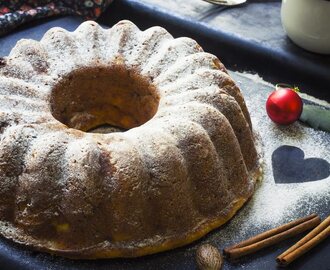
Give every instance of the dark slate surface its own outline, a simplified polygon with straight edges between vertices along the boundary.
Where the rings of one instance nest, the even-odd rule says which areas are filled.
[[[195,249],[199,244],[215,237],[223,231],[215,231],[200,241],[186,247],[163,253],[142,258],[129,260],[123,259],[117,260],[81,261],[69,260],[36,252],[30,251],[23,247],[18,246],[9,241],[2,239],[0,241],[0,269],[8,270],[15,269],[31,270],[38,269],[81,269],[86,270],[101,269],[195,269],[194,256]],[[40,39],[46,30],[54,26],[60,26],[70,30],[75,29],[82,20],[78,18],[62,18],[42,23],[40,26],[26,29],[22,29],[16,33],[0,39],[0,55],[6,55],[17,40],[21,38],[29,38]],[[224,269],[276,269],[274,257],[297,240],[299,238],[294,238],[260,252],[249,259],[245,259],[235,264],[230,264],[226,263]],[[304,259],[293,265],[290,269],[308,269],[329,270],[330,263],[329,258],[330,242],[326,241],[311,252]],[[112,20],[115,21],[120,17],[132,18],[137,15],[133,9],[128,8],[125,12],[117,5],[113,11]],[[241,78],[241,83],[252,90],[255,88],[265,95],[270,89],[251,80]],[[151,22],[152,17],[147,17],[141,22],[142,15],[139,14],[140,21],[134,21],[143,27],[156,24]],[[323,218],[330,213],[329,205],[318,205]],[[214,243],[220,246],[225,246],[230,243]],[[329,142],[329,136],[325,134],[324,141]],[[194,35],[203,34],[200,28]],[[249,95],[250,99],[254,96],[252,91]],[[264,104],[255,105],[260,107]],[[228,225],[223,227],[224,231]],[[157,17],[157,13],[152,16]],[[107,20],[110,25],[110,20]]]
[[[297,147],[288,145],[283,145],[278,148],[272,153],[272,162],[273,174],[275,183],[299,183],[322,180],[330,176],[330,167],[329,162],[321,158],[306,158],[303,150]]]

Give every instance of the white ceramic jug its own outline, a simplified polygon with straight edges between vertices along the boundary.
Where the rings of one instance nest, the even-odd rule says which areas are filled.
[[[281,15],[282,23],[285,30],[292,41],[303,48],[310,51],[325,54],[330,54],[330,0],[283,0],[282,2]]]

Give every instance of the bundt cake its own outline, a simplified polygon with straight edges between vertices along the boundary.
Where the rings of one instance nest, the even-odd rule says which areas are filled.
[[[130,21],[121,21],[110,29],[104,29],[94,22],[85,22],[73,33],[57,27],[49,30],[40,41],[20,40],[8,56],[0,60],[0,234],[6,238],[36,249],[72,258],[87,258],[134,257],[158,252],[187,244],[197,239],[228,221],[253,193],[255,180],[254,173],[259,164],[248,110],[239,89],[230,77],[222,63],[214,56],[206,52],[191,38],[174,38],[160,26],[141,31]],[[103,125],[113,126],[113,132],[104,134],[92,131]]]

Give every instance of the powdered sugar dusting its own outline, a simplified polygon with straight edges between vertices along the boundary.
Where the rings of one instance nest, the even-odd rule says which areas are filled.
[[[217,242],[221,246],[231,244],[266,230],[303,216],[313,213],[317,213],[323,218],[329,215],[330,203],[330,176],[324,179],[316,181],[300,183],[280,184],[274,182],[272,166],[272,152],[282,145],[286,145],[298,147],[304,151],[305,159],[314,157],[323,159],[330,163],[330,134],[322,131],[315,130],[298,122],[295,123],[290,126],[279,126],[271,122],[266,113],[264,106],[268,95],[274,88],[274,86],[264,81],[257,75],[236,72],[230,74],[237,82],[241,88],[250,112],[253,125],[254,128],[261,138],[263,146],[264,174],[263,180],[258,183],[255,193],[252,198],[242,210],[218,233],[211,235],[211,242]],[[330,105],[321,100],[323,105]],[[328,208],[328,212],[324,211]]]
[[[79,250],[87,250],[80,258],[91,258],[101,250],[127,250],[126,256],[131,256],[142,247],[146,249],[139,256],[153,251],[154,247],[168,248],[181,245],[193,230],[207,231],[210,227],[207,223],[222,216],[227,217],[234,207],[234,202],[244,200],[252,194],[254,182],[247,182],[247,169],[252,169],[257,157],[249,124],[249,117],[241,94],[218,59],[204,52],[197,42],[189,38],[175,39],[162,28],[156,27],[142,32],[131,22],[122,21],[105,31],[94,22],[84,22],[72,33],[59,28],[48,31],[40,42],[25,40],[16,46],[0,70],[0,76],[8,85],[7,77],[18,82],[7,88],[0,102],[11,118],[11,122],[7,121],[1,147],[3,160],[10,156],[10,167],[19,167],[14,176],[15,182],[4,178],[14,192],[5,192],[10,194],[3,207],[22,224],[31,226],[18,235],[10,235],[11,231],[6,229],[4,236],[28,245],[54,251],[59,254],[67,250],[80,255]],[[64,126],[76,117],[81,124],[91,115],[79,107],[70,121],[61,123],[56,111],[58,85],[61,80],[70,81],[72,87],[64,87],[66,98],[58,99],[66,106],[57,110],[66,118],[65,110],[76,102],[66,93],[76,87],[74,71],[95,66],[99,68],[117,66],[123,66],[128,76],[134,77],[134,72],[138,72],[154,85],[161,99],[183,93],[196,91],[184,104],[172,106],[165,102],[160,102],[157,113],[151,116],[156,124],[151,126],[151,121],[124,134],[101,135],[81,133],[77,124]],[[28,140],[25,135],[18,138],[8,136],[8,132],[16,125],[23,129],[30,125],[37,135]],[[37,93],[33,99],[30,95],[13,95],[12,88],[25,86],[32,83],[32,89]],[[212,86],[217,90],[222,89],[223,103],[218,109],[217,93],[211,99],[206,90]],[[129,99],[114,96],[113,100],[120,118],[121,114],[121,103]],[[57,232],[53,239],[39,235],[39,229]],[[40,112],[41,117],[36,126],[32,119],[32,113]],[[101,48],[109,39],[114,45],[109,51]],[[16,117],[12,110],[15,106],[18,113],[30,112],[24,117]],[[135,127],[128,119],[123,127]],[[74,247],[62,243],[69,243],[74,238]],[[84,98],[83,86],[78,95]],[[14,227],[19,223],[10,221],[10,225]],[[134,95],[140,96],[137,86]],[[163,127],[156,121],[163,121]],[[147,100],[140,105],[148,105]],[[19,203],[19,211],[14,207]],[[111,252],[104,256],[112,257]],[[236,180],[228,185],[230,179]],[[159,114],[165,112],[164,118]],[[31,47],[30,52],[24,49]],[[233,98],[227,97],[228,92]]]

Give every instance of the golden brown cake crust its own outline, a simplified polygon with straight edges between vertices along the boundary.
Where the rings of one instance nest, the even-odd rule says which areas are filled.
[[[187,38],[174,39],[164,28],[156,27],[141,31],[129,21],[121,21],[110,29],[103,29],[94,22],[85,22],[72,34],[58,27],[47,32],[41,41],[23,40],[19,42],[0,68],[0,235],[36,249],[72,258],[87,259],[142,256],[188,244],[228,221],[253,193],[258,161],[249,114],[240,91],[220,61],[214,56],[204,52],[194,40]],[[98,127],[105,124],[113,126],[115,132],[104,134],[98,133]]]

